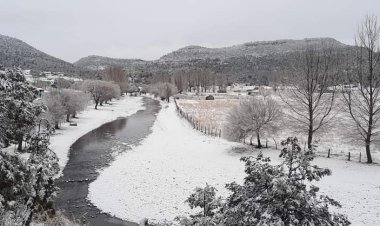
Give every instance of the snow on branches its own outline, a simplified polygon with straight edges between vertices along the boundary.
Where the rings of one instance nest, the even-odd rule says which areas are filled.
[[[217,206],[204,210],[198,214],[188,217],[178,217],[177,220],[181,225],[349,225],[350,223],[346,216],[331,212],[329,208],[332,206],[337,208],[341,207],[338,202],[326,195],[318,195],[319,188],[311,183],[331,174],[330,170],[326,168],[322,168],[311,164],[314,158],[314,153],[310,150],[304,150],[299,146],[297,138],[289,138],[281,143],[283,146],[280,156],[283,160],[281,164],[277,165],[272,164],[270,158],[266,158],[260,153],[256,158],[252,157],[243,157],[242,160],[245,164],[245,171],[246,175],[243,186],[235,182],[225,185],[231,191],[231,195],[222,203],[220,197],[216,197],[215,190],[207,185],[205,189],[197,188],[187,201],[191,207],[203,207],[212,204],[217,204]]]

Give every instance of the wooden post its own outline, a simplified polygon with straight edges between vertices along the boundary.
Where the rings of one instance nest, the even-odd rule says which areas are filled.
[[[359,162],[361,162],[361,151],[359,157]]]
[[[266,148],[268,148],[268,139],[266,139]]]
[[[221,128],[219,131],[219,137],[221,137]]]
[[[350,161],[351,156],[349,151],[348,156],[348,161]]]
[[[327,158],[330,158],[330,149],[328,149],[328,154]]]

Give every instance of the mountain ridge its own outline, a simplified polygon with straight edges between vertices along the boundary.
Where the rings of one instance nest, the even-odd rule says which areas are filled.
[[[45,71],[51,71],[71,73],[75,73],[76,69],[74,65],[70,63],[48,54],[38,49],[19,39],[5,35],[0,34],[0,64],[10,67],[13,66],[18,66],[29,69]]]

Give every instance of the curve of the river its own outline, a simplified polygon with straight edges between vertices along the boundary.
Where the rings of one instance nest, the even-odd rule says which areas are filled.
[[[160,105],[158,101],[144,97],[143,99],[145,110],[141,110],[134,114],[126,118],[120,118],[114,121],[107,123],[79,138],[70,148],[70,157],[68,162],[63,171],[63,176],[56,181],[59,188],[60,188],[56,199],[56,204],[59,209],[63,210],[65,215],[69,218],[78,220],[82,223],[89,225],[117,225],[136,226],[136,223],[125,221],[102,212],[87,199],[89,184],[97,178],[99,174],[99,170],[107,166],[113,161],[115,156],[121,152],[128,151],[131,147],[136,145],[150,133],[157,114],[160,109]]]

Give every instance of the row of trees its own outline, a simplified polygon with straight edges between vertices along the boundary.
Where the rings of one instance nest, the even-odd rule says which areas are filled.
[[[0,222],[5,225],[30,225],[32,220],[40,217],[44,218],[53,216],[55,213],[52,200],[53,195],[56,190],[53,181],[53,177],[59,170],[57,157],[48,147],[50,134],[52,130],[49,124],[43,120],[41,114],[46,109],[45,105],[35,102],[37,90],[26,82],[21,70],[5,68],[0,67],[0,179],[1,183],[0,190]],[[12,144],[18,144],[18,151],[12,151],[8,147]],[[30,153],[22,158],[19,151]],[[21,146],[24,139],[25,147]]]
[[[164,82],[172,83],[175,85],[179,93],[185,92],[192,92],[194,91],[198,93],[210,91],[215,92],[218,90],[224,91],[228,83],[227,77],[221,74],[217,74],[208,70],[200,69],[183,69],[181,70],[177,70],[170,74],[166,73],[161,73],[159,72],[153,75],[151,83],[166,83]]]
[[[372,142],[378,139],[379,127],[378,119],[380,118],[380,101],[379,97],[380,87],[380,44],[380,28],[377,22],[377,17],[368,15],[359,26],[356,38],[356,48],[351,52],[346,55],[337,54],[330,48],[324,48],[320,49],[312,48],[307,49],[298,59],[299,66],[296,68],[301,68],[300,73],[292,76],[292,82],[294,89],[287,89],[287,95],[283,98],[284,102],[288,105],[294,114],[293,118],[301,128],[308,133],[308,147],[310,148],[312,144],[314,134],[328,125],[334,117],[332,109],[337,106],[336,95],[337,91],[341,91],[343,99],[343,110],[348,113],[354,124],[352,130],[356,131],[355,138],[364,142],[366,150],[367,162],[372,164],[371,147]],[[343,81],[350,86],[348,88],[338,89],[336,85]]]
[[[313,139],[316,133],[325,130],[333,121],[338,111],[346,112],[348,117],[352,119],[353,127],[348,129],[355,131],[354,139],[362,141],[365,145],[367,162],[372,164],[371,143],[379,139],[380,99],[380,29],[375,16],[367,16],[359,27],[356,40],[356,46],[352,52],[345,52],[330,43],[320,46],[309,46],[300,52],[293,64],[293,71],[285,79],[286,87],[278,91],[281,98],[290,111],[287,115],[290,119],[294,131],[307,134],[307,147],[312,149]],[[263,128],[268,132],[274,126],[280,115],[274,101],[268,100],[253,100],[244,102],[234,109],[229,118],[230,133],[234,139],[240,139],[250,134],[259,135]],[[349,89],[340,84],[348,84]],[[260,140],[258,136],[258,146],[261,147]]]
[[[43,113],[44,117],[50,121],[54,124],[55,129],[59,129],[59,125],[64,119],[68,122],[70,122],[70,118],[75,118],[77,113],[84,110],[87,106],[89,102],[89,96],[83,92],[78,90],[70,89],[52,89],[42,95],[42,100],[43,104],[47,107],[47,111]]]
[[[59,129],[59,126],[62,121],[70,122],[70,118],[75,118],[77,113],[84,110],[88,105],[91,98],[95,104],[95,109],[97,109],[99,104],[101,106],[109,101],[113,98],[118,98],[121,94],[119,85],[112,82],[105,81],[99,80],[85,80],[82,85],[81,90],[69,89],[51,89],[47,92],[42,95],[42,103],[48,108],[44,111],[43,116],[50,121],[54,125],[55,129]]]

